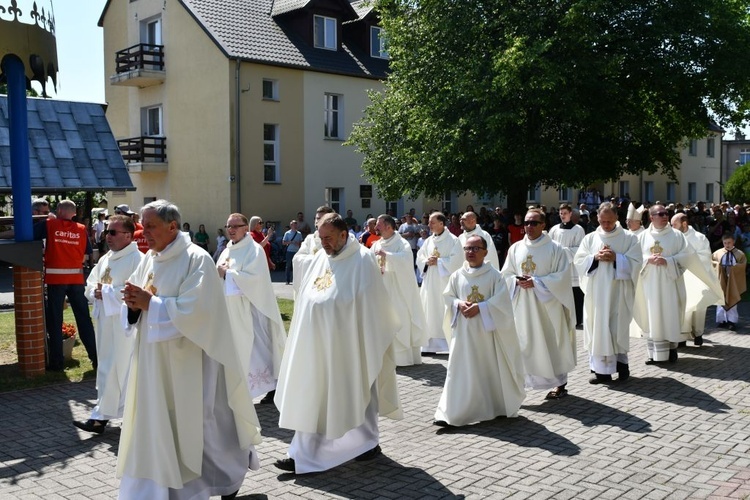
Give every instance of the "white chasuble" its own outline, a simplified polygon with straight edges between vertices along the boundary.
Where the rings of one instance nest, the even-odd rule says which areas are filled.
[[[313,233],[308,235],[302,243],[298,252],[295,253],[293,259],[293,289],[296,294],[310,264],[317,253],[322,250],[322,244],[317,230]]]
[[[447,351],[450,337],[450,326],[445,320],[445,304],[443,294],[450,275],[462,266],[463,258],[463,251],[458,238],[445,229],[440,235],[432,234],[425,242],[417,253],[416,264],[419,271],[424,271],[426,265],[427,269],[423,274],[423,281],[420,290],[420,297],[425,316],[427,336],[430,340],[429,352]],[[427,266],[427,260],[432,256],[438,256],[437,265]]]
[[[87,281],[85,294],[89,301],[94,304],[94,319],[96,323],[96,346],[98,358],[97,379],[97,389],[98,401],[91,418],[101,420],[121,417],[129,369],[135,342],[134,336],[127,336],[120,320],[120,305],[122,301],[122,291],[126,281],[139,265],[143,254],[139,252],[136,243],[131,244],[116,252],[110,250],[98,262],[89,275]],[[100,287],[103,299],[95,299],[94,294]]]
[[[392,306],[401,321],[401,328],[395,332],[393,343],[396,366],[408,366],[422,363],[421,358],[420,347],[427,344],[424,313],[419,295],[419,290],[413,270],[413,254],[409,243],[397,232],[392,237],[386,240],[381,238],[372,245],[371,250],[373,254],[382,249],[386,254],[384,260],[376,256],[382,272],[383,282],[392,302]]]
[[[451,276],[444,294],[447,305],[446,313],[452,324],[453,331],[445,383],[435,416],[435,420],[442,420],[457,426],[494,419],[499,416],[515,417],[525,397],[523,364],[509,293],[499,271],[486,262],[480,268],[472,268],[466,263]],[[480,314],[468,319],[458,312],[458,301],[467,301],[480,304]]]
[[[638,327],[637,331],[641,336],[653,341],[665,341],[677,343],[681,341],[681,327],[686,307],[686,293],[683,274],[686,269],[691,270],[695,276],[712,289],[717,301],[720,296],[714,289],[717,285],[704,268],[694,251],[682,233],[668,225],[661,229],[656,229],[653,225],[638,236],[643,259],[641,272],[636,290],[634,309],[634,320]],[[666,259],[667,265],[660,267],[647,262],[650,256],[657,253]]]
[[[246,354],[247,360],[246,372],[252,397],[260,396],[275,388],[279,373],[286,339],[286,333],[273,289],[265,252],[250,236],[246,236],[237,243],[229,243],[217,262],[217,266],[227,263],[228,267],[225,276],[225,292],[230,324],[236,335],[249,337],[252,351]],[[240,293],[233,293],[236,288]]]
[[[702,335],[705,329],[706,313],[707,307],[721,302],[714,292],[716,285],[712,287],[708,286],[689,269],[683,274],[686,290],[686,307],[681,329],[684,340]],[[704,234],[695,231],[692,227],[688,227],[688,231],[683,233],[689,244],[695,251],[696,255],[706,271],[707,276],[718,284],[718,279],[714,273],[711,258],[712,254],[709,241]]]
[[[247,470],[249,453],[253,444],[260,443],[260,427],[249,393],[244,365],[250,346],[247,338],[235,334],[229,325],[222,285],[211,256],[198,246],[191,244],[188,233],[179,233],[174,241],[162,252],[149,251],[129,281],[154,293],[147,311],[142,311],[137,323],[136,347],[132,364],[119,449],[117,475],[121,478],[121,498],[149,485],[166,488],[179,497],[194,494],[226,495],[234,491],[229,489],[241,483]]]
[[[487,259],[494,268],[498,270],[500,269],[499,261],[497,251],[492,237],[477,224],[472,231],[464,231],[459,237],[459,239],[462,249],[469,237],[474,236],[480,236],[485,240],[487,247]]]
[[[373,255],[350,235],[339,254],[330,256],[323,251],[317,252],[300,285],[274,401],[280,410],[279,427],[320,435],[328,439],[339,438],[365,422],[365,411],[370,403],[373,385],[377,383],[378,406],[380,415],[400,419],[402,414],[397,388],[392,346],[394,333],[400,328],[400,323],[393,309],[378,266]]]
[[[637,237],[616,224],[614,231],[606,232],[600,228],[585,236],[574,258],[574,262],[580,277],[580,286],[585,294],[584,303],[584,345],[590,356],[606,357],[629,352],[630,326],[633,316],[633,306],[636,286],[641,267],[641,250]],[[606,246],[616,254],[615,262],[595,261],[594,256]]]
[[[579,274],[573,263],[574,257],[582,241],[586,234],[583,228],[577,224],[573,224],[570,229],[564,228],[562,223],[553,226],[549,232],[549,237],[554,241],[560,244],[565,250],[569,262],[571,266],[572,286],[579,287]]]
[[[638,230],[633,231],[626,229],[627,232],[636,236],[636,237],[640,235],[641,233],[645,231],[645,228],[642,226],[637,229]]]
[[[542,234],[538,239],[532,241],[527,236],[511,246],[502,271],[513,300],[514,316],[527,378],[527,387],[542,389],[556,387],[576,365],[575,313],[569,262],[564,248],[550,239],[548,235]],[[535,286],[526,290],[516,286],[515,276],[531,275]],[[542,378],[548,382],[530,382]]]

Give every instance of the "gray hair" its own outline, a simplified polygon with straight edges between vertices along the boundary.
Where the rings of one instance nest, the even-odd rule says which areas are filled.
[[[179,212],[179,208],[174,204],[166,200],[161,199],[149,203],[143,206],[140,211],[141,217],[146,210],[153,210],[161,220],[167,223],[174,221],[177,223],[178,228],[181,227],[181,216]]]
[[[249,223],[249,227],[250,231],[254,231],[257,224],[261,222],[262,218],[258,216],[252,216],[250,219]]]

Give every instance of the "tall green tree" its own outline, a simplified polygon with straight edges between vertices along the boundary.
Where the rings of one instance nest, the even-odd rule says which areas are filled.
[[[747,163],[736,170],[733,173],[723,186],[725,199],[729,200],[733,203],[741,203],[750,200],[750,163]]]
[[[750,0],[376,0],[376,6],[388,37],[391,71],[382,93],[371,93],[372,102],[348,142],[364,154],[363,171],[387,200],[423,194],[435,198],[446,190],[508,194],[511,206],[523,205],[528,187],[541,183],[552,186],[581,186],[597,181],[614,180],[627,173],[662,171],[673,178],[680,159],[677,150],[687,138],[705,137],[710,119],[724,126],[737,126],[750,119],[750,26],[748,19]]]

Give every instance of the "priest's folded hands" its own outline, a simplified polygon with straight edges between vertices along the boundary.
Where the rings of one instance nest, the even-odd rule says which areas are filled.
[[[152,296],[151,292],[129,282],[126,282],[123,292],[123,299],[129,309],[136,310],[148,310],[150,301]]]

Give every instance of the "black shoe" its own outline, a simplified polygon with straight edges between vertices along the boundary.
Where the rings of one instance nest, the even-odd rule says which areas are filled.
[[[284,471],[291,472],[295,473],[295,463],[294,459],[290,458],[281,459],[276,461],[274,465],[279,469]]]
[[[109,420],[98,420],[90,419],[84,422],[78,421],[73,422],[74,426],[85,431],[97,434],[102,434],[104,431]]]
[[[440,427],[444,427],[446,428],[453,427],[445,421],[443,420],[434,420],[433,423],[433,425]]]
[[[693,341],[695,346],[702,346],[703,344],[703,337],[701,336],[696,336]]]
[[[687,346],[687,342],[685,341],[683,341],[678,343],[678,347],[685,347]]]
[[[260,404],[274,404],[274,402],[275,390],[271,390],[273,391],[269,391],[260,401]]]
[[[670,363],[674,363],[677,362],[678,358],[678,354],[677,349],[670,349],[669,352],[669,357],[668,359]]]
[[[355,458],[356,461],[367,461],[375,459],[378,456],[382,454],[381,446],[377,445],[369,451],[363,453]]]
[[[612,382],[612,376],[608,374],[595,374],[595,376],[589,379],[589,383],[593,385],[602,384],[607,384]]]
[[[221,498],[223,500],[234,500],[236,497],[239,491],[239,488],[238,490],[231,494],[227,495],[222,495]]]
[[[647,358],[649,359],[644,363],[647,365],[653,365],[659,363],[651,358]]]
[[[727,328],[732,331],[735,331],[737,328],[736,324],[732,322],[727,322],[726,328]]]
[[[630,376],[629,365],[626,363],[617,362],[618,380],[619,382],[623,382],[627,380]]]
[[[719,324],[718,322],[716,326],[719,328],[727,328],[728,324],[728,322],[720,322]]]

